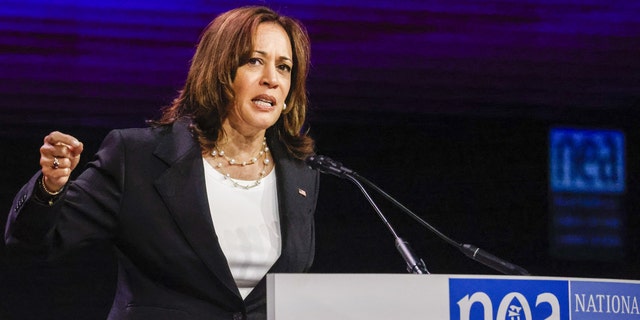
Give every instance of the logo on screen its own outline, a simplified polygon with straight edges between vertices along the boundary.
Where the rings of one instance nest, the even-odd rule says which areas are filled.
[[[621,131],[611,130],[590,130],[557,128],[550,131],[550,178],[551,190],[555,192],[594,193],[622,193],[625,189],[624,135]]]
[[[564,281],[509,280],[481,279],[450,279],[450,318],[458,320],[507,320],[568,319],[568,282]]]

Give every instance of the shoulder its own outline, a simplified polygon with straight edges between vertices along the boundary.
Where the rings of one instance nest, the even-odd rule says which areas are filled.
[[[166,140],[174,141],[193,140],[193,138],[189,128],[189,122],[186,120],[179,120],[172,124],[137,128],[115,129],[108,133],[103,143],[103,144],[114,143],[120,144],[127,148],[141,148],[155,146]]]
[[[145,161],[153,157],[157,157],[165,161],[170,163],[187,155],[199,156],[200,152],[199,145],[189,129],[189,122],[179,120],[172,124],[159,126],[154,126],[143,128],[137,128],[115,129],[108,133],[101,145],[96,155],[98,159],[106,160],[110,159],[120,161],[127,159],[126,161]]]
[[[276,168],[280,177],[286,177],[286,180],[299,181],[305,181],[309,183],[313,186],[318,184],[319,176],[319,171],[312,169],[306,164],[304,160],[296,158],[292,154],[288,152],[285,143],[278,138],[277,134],[268,131],[267,134],[268,144],[272,155],[276,164]]]

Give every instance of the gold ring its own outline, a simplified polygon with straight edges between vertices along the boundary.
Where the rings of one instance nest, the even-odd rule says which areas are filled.
[[[58,169],[59,167],[59,161],[57,157],[54,157],[52,168],[54,169]]]

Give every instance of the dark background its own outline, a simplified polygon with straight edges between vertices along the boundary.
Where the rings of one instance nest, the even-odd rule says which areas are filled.
[[[312,40],[312,69],[309,81],[311,105],[309,124],[320,154],[330,155],[369,179],[456,241],[474,244],[525,268],[536,275],[545,276],[640,279],[639,149],[640,137],[640,5],[630,1],[457,1],[349,1],[329,4],[324,1],[272,1],[265,4],[301,20],[307,26]],[[166,3],[155,1],[137,1],[133,4],[110,1],[28,1],[4,2],[0,10],[0,135],[2,141],[0,203],[6,208],[0,219],[3,225],[14,195],[38,168],[38,150],[44,136],[54,129],[71,133],[85,143],[84,163],[89,160],[110,129],[144,125],[144,120],[156,117],[158,108],[169,103],[182,84],[200,31],[217,14],[239,4],[231,1]],[[572,260],[550,255],[550,235],[548,130],[555,126],[619,129],[626,137],[627,189],[623,197],[623,258]],[[67,260],[50,264],[9,256],[0,247],[0,319],[103,319],[113,296],[114,266],[108,246],[88,247]],[[317,254],[314,273],[405,273],[405,267],[388,231],[352,183],[325,175],[317,215]],[[459,253],[378,196],[374,196],[384,213],[434,274],[498,274]]]

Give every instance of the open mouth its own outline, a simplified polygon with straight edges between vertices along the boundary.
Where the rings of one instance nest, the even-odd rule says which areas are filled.
[[[266,95],[262,95],[257,97],[252,100],[256,106],[257,106],[261,108],[273,108],[276,104],[275,98]]]
[[[259,106],[264,107],[271,107],[273,106],[272,102],[263,100],[253,100],[253,102]]]

